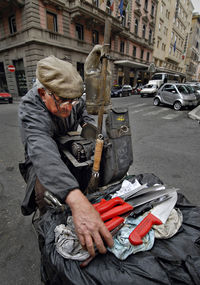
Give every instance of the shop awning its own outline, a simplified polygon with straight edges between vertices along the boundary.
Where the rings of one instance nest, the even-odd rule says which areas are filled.
[[[150,65],[141,63],[135,61],[127,60],[117,60],[113,62],[115,63],[114,64],[118,65],[132,68],[136,68],[146,70],[150,67],[148,66]]]

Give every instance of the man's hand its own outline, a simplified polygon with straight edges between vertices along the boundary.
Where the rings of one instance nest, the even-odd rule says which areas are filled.
[[[95,210],[93,206],[78,188],[69,193],[66,199],[66,203],[70,206],[72,213],[74,223],[77,235],[83,248],[86,248],[91,256],[95,256],[94,243],[100,253],[106,253],[106,248],[104,242],[110,247],[114,246],[113,245],[113,241],[111,233],[108,230],[101,219],[99,213]]]

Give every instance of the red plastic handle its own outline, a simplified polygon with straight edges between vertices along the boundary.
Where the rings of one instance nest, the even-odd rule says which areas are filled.
[[[125,203],[125,202],[122,198],[118,197],[116,197],[107,201],[103,199],[102,199],[100,203],[96,204],[94,204],[95,209],[101,214],[108,211],[113,208],[113,207],[117,205],[121,205]]]
[[[118,206],[117,206],[102,214],[101,215],[102,220],[105,221],[109,219],[113,219],[112,218],[123,214],[132,210],[133,210],[133,206],[125,202],[122,205]]]
[[[102,200],[98,203],[92,205],[96,208],[94,209],[96,209],[101,205],[106,202],[108,201],[104,199],[100,199]]]
[[[111,231],[118,226],[124,222],[124,218],[120,217],[116,216],[118,217],[115,217],[110,220],[106,222],[105,223],[106,226],[109,231]]]
[[[139,245],[143,243],[142,238],[149,232],[151,228],[154,224],[157,225],[161,225],[162,223],[163,222],[152,214],[150,212],[136,227],[129,236],[129,240],[132,245]]]

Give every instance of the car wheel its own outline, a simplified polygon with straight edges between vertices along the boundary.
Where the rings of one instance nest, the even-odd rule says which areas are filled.
[[[144,98],[143,94],[140,94],[142,98],[143,96]]]
[[[174,110],[178,111],[181,110],[182,106],[182,104],[178,101],[176,101],[173,106]]]
[[[13,99],[10,99],[9,101],[9,105],[11,103],[13,103]]]
[[[160,104],[160,100],[157,98],[155,98],[153,102],[154,106],[159,106]]]
[[[122,97],[122,93],[120,91],[119,96],[120,97]]]

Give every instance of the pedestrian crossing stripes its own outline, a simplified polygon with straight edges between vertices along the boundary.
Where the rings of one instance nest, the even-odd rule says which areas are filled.
[[[162,115],[158,117],[161,118],[159,119],[170,120],[174,119],[181,115],[181,112],[174,111],[173,109],[168,108],[164,108],[153,106],[149,106],[148,104],[144,103],[139,103],[141,104],[137,104],[131,105],[129,107],[129,113],[132,115],[139,113],[142,113],[142,116],[146,117],[151,116],[155,116],[160,115]]]

